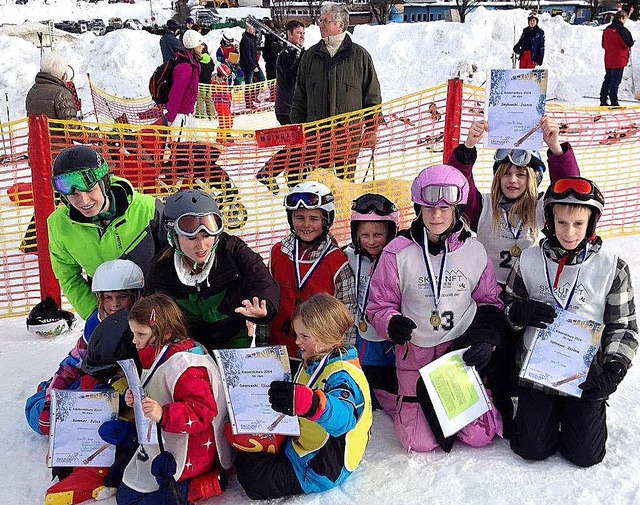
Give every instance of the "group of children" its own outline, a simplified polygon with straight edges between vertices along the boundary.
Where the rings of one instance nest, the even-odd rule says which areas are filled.
[[[142,278],[126,259],[106,263],[93,279],[93,291],[98,293],[99,308],[81,339],[48,385],[41,385],[37,402],[29,400],[27,417],[35,430],[46,434],[49,387],[66,388],[92,370],[84,368],[101,326],[125,310],[147,397],[143,400],[144,415],[158,425],[161,446],[141,445],[133,450],[124,424],[103,427],[101,435],[132,457],[124,469],[107,471],[116,475],[117,503],[182,503],[220,494],[226,487],[232,447],[238,450],[234,466],[240,484],[251,499],[274,498],[329,489],[343,482],[360,463],[369,439],[373,408],[381,408],[392,417],[398,440],[407,450],[430,451],[438,447],[448,452],[456,439],[472,447],[488,445],[496,435],[509,437],[512,450],[527,460],[543,460],[558,451],[571,462],[585,467],[600,463],[606,452],[606,400],[623,379],[637,349],[637,328],[632,286],[626,262],[604,249],[596,231],[605,201],[595,183],[580,176],[570,144],[559,142],[557,124],[545,117],[540,124],[547,145],[551,184],[545,193],[538,191],[546,168],[537,153],[517,149],[496,151],[492,192],[481,196],[475,185],[472,168],[487,124],[474,121],[465,142],[456,149],[448,164],[426,167],[414,180],[410,190],[416,216],[408,230],[399,231],[399,209],[382,194],[364,194],[352,202],[351,243],[343,252],[329,232],[335,217],[335,200],[329,187],[311,180],[300,183],[284,198],[291,233],[271,249],[269,271],[279,290],[279,301],[267,296],[247,297],[235,311],[253,332],[253,323],[270,324],[270,343],[286,345],[297,373],[293,382],[273,381],[268,393],[273,410],[299,417],[301,436],[281,438],[222,434],[226,411],[216,365],[209,353],[221,340],[197,342],[208,327],[193,325],[195,305],[183,312],[201,289],[211,289],[210,281],[221,264],[236,268],[236,284],[251,284],[252,278],[230,259],[242,245],[222,232],[223,222],[217,207],[195,192],[180,192],[167,200],[168,236],[172,249],[162,257],[166,265],[150,277],[159,286],[175,275],[188,291],[167,288],[140,299]],[[567,310],[604,324],[602,339],[578,399],[517,381],[517,371],[537,329],[552,323],[560,310]],[[444,437],[418,370],[450,350],[464,349],[463,360],[481,373],[491,399],[491,409],[452,437]],[[247,346],[247,341],[236,328],[227,346]],[[55,500],[63,480],[50,489],[50,504],[79,502]],[[223,324],[230,315],[222,309],[210,325]],[[132,405],[132,394],[125,393],[123,410]],[[124,353],[101,353],[108,362]],[[515,418],[512,397],[519,397]],[[264,282],[262,270],[252,274]]]

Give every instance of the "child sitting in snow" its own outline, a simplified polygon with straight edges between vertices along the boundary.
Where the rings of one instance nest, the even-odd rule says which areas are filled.
[[[98,297],[98,307],[88,318],[82,335],[77,341],[75,346],[61,362],[57,371],[49,381],[42,382],[38,387],[38,391],[27,400],[25,410],[28,423],[37,434],[49,435],[50,403],[49,393],[50,389],[78,389],[78,385],[74,386],[82,374],[81,363],[86,358],[89,340],[94,330],[100,322],[109,316],[123,310],[129,310],[135,301],[140,297],[144,283],[143,273],[139,266],[129,260],[116,259],[102,263],[96,270],[92,282],[92,290]]]
[[[128,386],[117,360],[130,359],[137,359],[136,353],[128,323],[127,312],[121,311],[101,321],[92,333],[86,353],[81,364],[81,375],[72,388],[87,391],[106,391],[115,390],[120,395],[120,418],[131,419],[132,414],[123,401],[123,395]],[[125,464],[131,457],[133,447],[129,440],[129,445],[122,443],[116,452],[116,461],[110,468],[94,467],[54,468],[52,472],[60,481],[47,490],[45,501],[46,505],[76,504],[92,498],[104,498],[112,495],[120,483]],[[124,421],[114,421],[118,423],[131,424]]]
[[[354,322],[353,317],[342,302],[330,295],[322,293],[313,296],[299,306],[291,319],[296,336],[295,341],[303,361],[295,377],[295,382],[273,381],[269,389],[269,397],[273,410],[288,415],[299,415],[300,436],[286,438],[281,452],[275,454],[269,439],[264,452],[239,452],[236,459],[238,480],[250,499],[268,499],[327,490],[343,483],[360,463],[367,445],[372,421],[372,413],[369,387],[359,362],[356,348],[348,343],[346,337]],[[246,435],[239,435],[240,444],[235,444],[236,436],[228,434],[234,445],[246,445]]]
[[[225,469],[231,465],[231,450],[222,433],[227,416],[218,368],[203,346],[188,336],[185,316],[175,302],[167,295],[156,293],[136,302],[129,314],[129,323],[133,333],[133,341],[138,351],[143,370],[141,378],[145,394],[142,404],[143,414],[157,426],[159,445],[140,445],[124,471],[122,483],[117,493],[118,505],[145,503],[158,505],[191,502],[221,494],[228,484]],[[133,393],[128,391],[125,397],[128,406],[133,406]]]
[[[534,342],[536,328],[545,328],[554,321],[559,310],[565,310],[605,325],[596,355],[591,364],[585,381],[578,386],[582,390],[581,397],[566,396],[543,386],[521,381],[517,409],[510,441],[512,450],[525,459],[543,460],[559,451],[564,458],[579,466],[587,467],[600,463],[604,457],[607,436],[606,415],[607,399],[616,389],[625,376],[638,347],[635,308],[630,274],[627,264],[616,255],[603,248],[601,238],[596,235],[596,226],[604,207],[604,198],[598,187],[590,180],[579,177],[568,177],[555,181],[544,195],[545,227],[543,231],[548,238],[535,247],[525,250],[509,276],[506,288],[506,319],[514,330],[523,331],[518,359],[520,365]]]

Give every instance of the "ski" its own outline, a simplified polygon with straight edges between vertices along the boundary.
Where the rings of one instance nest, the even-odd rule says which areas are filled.
[[[618,102],[635,103],[637,102],[637,100],[629,99],[618,99]],[[583,98],[593,99],[600,100],[600,97],[598,96],[582,95]],[[606,107],[611,107],[616,108],[615,106],[608,106]]]
[[[246,22],[250,24],[255,28],[259,30],[270,34],[274,36],[279,40],[289,46],[295,49],[299,52],[303,49],[302,48],[290,42],[287,38],[271,29],[261,21],[256,18],[252,15],[248,15],[246,18]]]

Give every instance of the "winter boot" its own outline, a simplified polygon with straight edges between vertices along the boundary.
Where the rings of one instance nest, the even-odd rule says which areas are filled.
[[[227,441],[236,449],[243,452],[265,452],[271,454],[275,454],[279,452],[281,446],[287,438],[283,435],[267,434],[239,434],[235,435],[232,433],[231,424],[227,423],[224,430]]]
[[[99,496],[103,496],[104,481],[108,468],[97,467],[93,468],[87,467],[76,467],[69,476],[50,487],[47,491],[45,499],[45,505],[75,505],[95,497],[94,492]]]
[[[202,475],[192,478],[189,484],[188,497],[189,503],[219,495],[225,490],[228,484],[228,479],[225,471],[220,468],[216,468]]]

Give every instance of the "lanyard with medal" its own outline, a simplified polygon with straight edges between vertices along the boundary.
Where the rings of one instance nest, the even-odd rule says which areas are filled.
[[[301,279],[300,268],[300,264],[298,246],[298,238],[294,242],[294,260],[296,280],[298,291],[302,291],[303,288],[310,278],[313,273],[318,267],[323,259],[333,247],[333,246],[330,240],[327,246],[317,259],[313,263],[305,275]]]
[[[562,310],[567,310],[573,297],[578,284],[579,275],[587,253],[588,244],[585,244],[582,255],[582,260],[578,268],[573,285],[566,299],[566,302],[563,304],[556,295],[554,289],[554,284],[556,284],[559,278],[561,272],[562,264],[559,265],[559,270],[556,276],[556,283],[552,283],[549,273],[549,270],[547,262],[543,249],[544,244],[546,241],[540,246],[541,257],[545,268],[545,272],[550,292],[556,303]]]
[[[430,287],[434,297],[434,302],[436,309],[432,311],[429,321],[434,330],[438,330],[442,320],[438,308],[440,300],[448,250],[447,242],[444,243],[443,255],[440,266],[440,270],[438,278],[436,280],[434,270],[430,259],[430,255],[428,251],[428,239],[426,229],[423,229],[423,233],[424,239],[422,247],[423,256],[428,276]]]
[[[362,304],[360,307],[359,293],[360,281],[360,275],[362,263],[362,254],[358,254],[357,270],[355,278],[355,286],[358,316],[359,321],[358,328],[361,333],[367,332],[368,326],[366,312],[366,308],[369,296],[370,282],[367,286]],[[377,258],[371,271],[372,276],[377,264]]]
[[[522,250],[517,243],[517,241],[520,236],[523,229],[523,224],[521,220],[516,230],[512,227],[505,209],[501,209],[503,213],[504,218],[508,228],[513,238],[516,242],[509,250],[512,257],[520,257]]]

